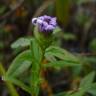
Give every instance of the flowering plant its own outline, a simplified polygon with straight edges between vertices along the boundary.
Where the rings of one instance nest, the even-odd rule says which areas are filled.
[[[46,82],[45,76],[44,75],[46,74],[41,74],[45,72],[43,71],[48,69],[46,68],[52,68],[55,70],[59,69],[66,67],[79,67],[81,66],[80,62],[77,57],[73,55],[69,52],[64,49],[61,48],[57,46],[52,43],[54,40],[54,30],[56,30],[57,26],[56,18],[55,17],[51,17],[46,15],[42,16],[36,18],[33,18],[32,21],[33,25],[35,25],[34,32],[34,37],[28,38],[21,38],[14,43],[12,44],[12,48],[24,47],[28,46],[27,47],[25,51],[20,53],[13,61],[11,65],[9,67],[6,73],[3,78],[3,80],[8,81],[18,86],[28,93],[33,96],[38,96],[40,92],[40,88],[45,90],[46,88],[41,85],[45,82]],[[85,86],[85,88],[86,90],[81,91],[83,84],[84,86],[84,82],[83,82],[80,87],[81,89],[77,92],[73,92],[76,94],[68,93],[68,95],[66,91],[66,93],[67,95],[62,94],[62,96],[81,96],[85,93],[89,86]],[[88,78],[91,76],[92,78],[90,79],[93,79],[94,75],[94,73],[91,73]],[[48,81],[47,84],[48,86]],[[82,95],[77,95],[80,94]],[[14,96],[16,96],[15,94]]]

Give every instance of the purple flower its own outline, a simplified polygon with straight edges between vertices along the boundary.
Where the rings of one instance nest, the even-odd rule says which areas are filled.
[[[32,19],[32,24],[34,25],[38,25],[38,28],[40,32],[47,32],[45,33],[53,32],[53,31],[57,26],[56,18],[54,17],[49,16],[45,15],[43,16],[42,16],[35,18]]]

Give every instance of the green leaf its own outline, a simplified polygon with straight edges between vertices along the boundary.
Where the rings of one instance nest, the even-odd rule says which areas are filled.
[[[56,58],[54,56],[47,54],[45,56],[46,60],[51,62],[56,61]]]
[[[86,76],[84,78],[80,83],[80,88],[83,88],[84,90],[88,90],[88,88],[90,88],[94,79],[95,73],[96,72],[92,72],[90,73]]]
[[[8,81],[18,86],[24,90],[29,93],[31,93],[31,91],[30,87],[26,85],[21,81],[15,78],[9,77],[8,78],[7,76],[3,78],[5,79],[3,80]]]
[[[48,56],[54,56],[62,60],[64,60],[77,63],[77,64],[81,64],[80,63],[79,59],[64,49],[59,48],[59,47],[52,46],[46,49],[45,57]]]
[[[21,53],[14,59],[7,72],[6,71],[6,75],[4,77],[5,82],[6,80],[12,83],[13,83],[21,88],[29,93],[31,93],[31,91],[30,87],[23,82],[24,81],[18,80],[20,79],[16,77],[21,77],[22,76],[22,72],[23,73],[29,69],[29,68],[32,64],[31,61],[32,63],[31,59],[32,59],[31,55],[31,51],[29,50],[27,50]]]
[[[25,47],[30,45],[30,38],[20,38],[14,42],[11,46],[11,48],[14,48],[12,49],[18,48]]]
[[[71,93],[71,95],[69,92],[69,95],[64,95],[67,96],[84,96],[85,93],[89,91],[87,90],[91,90],[89,89],[92,88],[93,84],[92,84],[95,74],[95,72],[92,72],[86,76],[81,82],[79,87],[78,92]]]
[[[86,91],[81,90],[79,91],[69,95],[64,95],[67,96],[83,96],[85,92]]]
[[[42,65],[45,67],[47,67],[60,68],[72,66],[79,66],[81,65],[74,62],[63,60],[59,60],[61,61],[55,61]]]
[[[66,41],[69,40],[76,40],[76,38],[74,34],[70,33],[66,32],[68,33],[64,33],[63,36],[63,37]]]
[[[88,93],[90,93],[95,96],[96,96],[96,83],[94,83],[90,86],[92,87],[88,90]]]
[[[60,27],[56,27],[53,31],[53,34],[60,33],[62,31]]]
[[[96,52],[96,39],[93,39],[89,45],[89,46],[91,50],[91,51]]]
[[[84,56],[80,58],[86,63],[91,64],[95,64],[96,62],[96,56]]]
[[[68,93],[62,92],[60,93],[59,93],[53,96],[64,96]]]
[[[21,53],[14,59],[7,72],[6,75],[11,77],[14,76],[18,76],[25,71],[31,66],[31,60],[32,58],[30,53],[32,52],[30,50],[26,50],[28,51],[25,51]]]
[[[22,62],[18,69],[13,72],[14,73],[10,75],[13,76],[15,76],[16,77],[21,75],[24,71],[28,70],[28,69],[31,65],[31,61],[27,61],[27,60],[23,62]]]

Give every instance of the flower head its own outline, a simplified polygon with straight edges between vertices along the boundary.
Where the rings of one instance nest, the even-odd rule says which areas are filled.
[[[44,32],[48,33],[53,32],[53,31],[57,26],[56,18],[54,17],[49,16],[45,15],[44,16],[36,17],[38,18],[33,18],[32,21],[33,25],[38,25],[39,30],[40,32]]]

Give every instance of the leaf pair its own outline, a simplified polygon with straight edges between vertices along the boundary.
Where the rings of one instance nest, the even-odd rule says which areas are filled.
[[[58,68],[62,68],[68,66],[66,67],[71,66],[80,66],[80,61],[77,59],[79,58],[77,58],[73,55],[65,50],[55,46],[50,46],[52,47],[47,48],[45,54],[46,59],[50,62],[49,63],[44,65],[46,67],[51,67]]]

